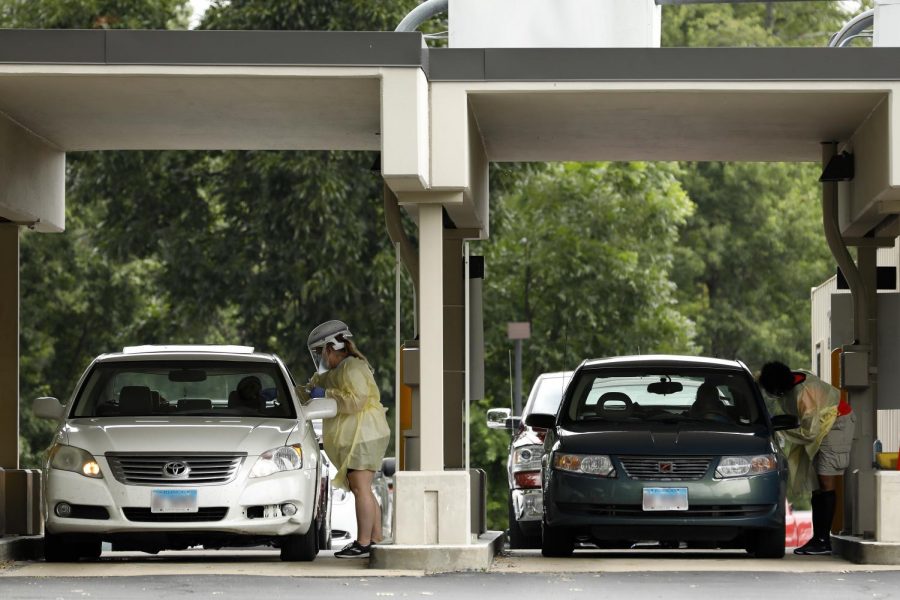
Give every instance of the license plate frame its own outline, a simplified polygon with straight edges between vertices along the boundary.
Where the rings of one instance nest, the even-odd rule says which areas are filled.
[[[689,507],[688,494],[688,488],[684,487],[645,487],[643,490],[643,500],[642,507],[644,511],[687,511]]]
[[[196,489],[153,489],[151,492],[151,504],[150,502],[151,513],[195,513],[199,511],[198,502],[198,495]]]

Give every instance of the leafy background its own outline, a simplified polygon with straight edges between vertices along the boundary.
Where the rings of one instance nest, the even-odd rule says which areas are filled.
[[[308,331],[322,320],[339,317],[350,323],[363,350],[375,363],[384,403],[393,410],[393,361],[394,253],[383,226],[380,179],[370,169],[376,155],[363,152],[98,152],[67,155],[67,231],[57,236],[24,232],[21,238],[21,460],[23,467],[38,467],[51,435],[51,424],[31,416],[30,399],[45,394],[67,399],[86,364],[98,354],[144,343],[239,343],[279,353],[301,380],[311,369],[304,342]],[[822,232],[816,164],[629,163],[492,164],[491,169],[491,239],[474,245],[473,253],[485,255],[486,397],[471,408],[471,463],[488,471],[490,528],[506,528],[505,464],[510,434],[485,428],[484,409],[510,405],[509,353],[505,327],[508,321],[531,321],[533,334],[525,345],[523,368],[526,383],[542,372],[574,368],[582,358],[629,353],[676,352],[742,359],[754,368],[773,358],[806,368],[809,364],[809,289],[835,272]],[[848,18],[871,3],[806,2],[665,6],[663,13],[663,46],[823,46]],[[216,0],[200,23],[200,29],[391,30],[416,3],[412,0]],[[0,27],[186,29],[191,11],[184,0],[0,0]],[[403,277],[404,315],[411,315],[410,284]],[[444,31],[446,23],[436,19],[427,30]],[[413,335],[407,321],[402,337]]]

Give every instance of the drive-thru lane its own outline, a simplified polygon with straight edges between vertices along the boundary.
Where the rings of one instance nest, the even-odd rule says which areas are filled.
[[[109,577],[0,577],[0,597],[11,600],[88,598],[107,599],[153,600],[191,597],[229,600],[241,598],[338,598],[350,600],[380,598],[488,598],[500,600],[530,598],[628,598],[632,600],[650,598],[671,600],[707,598],[737,600],[767,598],[838,598],[848,600],[896,597],[900,584],[900,571],[865,572],[793,573],[764,571],[734,572],[703,571],[562,573],[464,573],[417,577],[377,577],[358,572],[341,577],[301,577],[308,569],[296,568],[296,576],[262,577],[248,574]],[[694,568],[703,568],[701,561]]]

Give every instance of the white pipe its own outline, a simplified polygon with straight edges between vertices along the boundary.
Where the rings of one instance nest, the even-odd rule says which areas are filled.
[[[469,242],[465,240],[464,245],[464,295],[464,323],[465,339],[464,344],[465,348],[464,371],[464,401],[465,405],[464,416],[465,448],[465,469],[468,474],[470,467],[470,434],[471,370],[471,359],[470,302],[470,251]]]
[[[872,27],[874,23],[874,8],[861,13],[849,21],[836,33],[831,38],[828,45],[830,47],[842,47],[854,37],[858,36],[861,32]]]
[[[415,31],[425,22],[436,15],[448,11],[449,0],[427,0],[421,4],[407,14],[396,28],[395,32],[410,32]]]

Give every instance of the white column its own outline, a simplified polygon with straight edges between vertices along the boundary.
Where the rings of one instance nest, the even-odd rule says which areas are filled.
[[[19,429],[19,242],[19,227],[11,223],[0,223],[0,469],[19,469],[18,449]]]
[[[422,471],[442,471],[444,467],[443,446],[443,350],[444,346],[443,267],[443,213],[441,204],[423,204],[418,207],[419,216],[420,326],[420,404],[421,460],[420,467]]]

